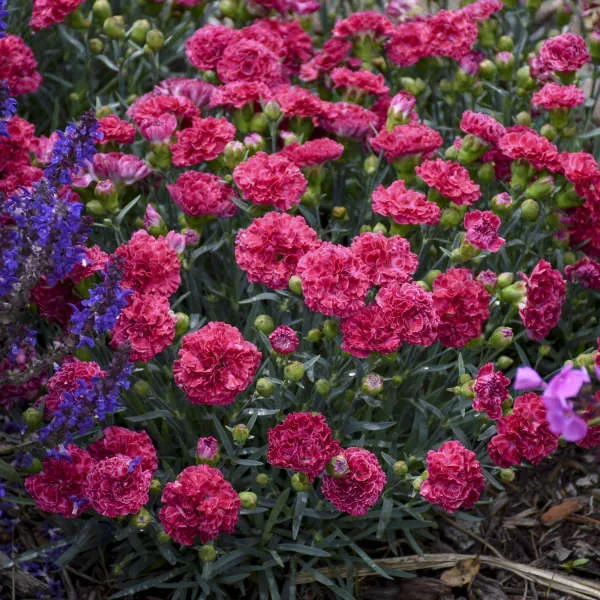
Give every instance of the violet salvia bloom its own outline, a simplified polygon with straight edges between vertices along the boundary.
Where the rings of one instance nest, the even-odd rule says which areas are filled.
[[[113,329],[122,309],[127,305],[131,290],[125,290],[120,287],[122,275],[120,264],[115,261],[111,261],[102,273],[103,281],[90,290],[89,298],[82,301],[82,308],[75,307],[71,319],[71,332],[81,337],[77,347],[87,346],[93,347],[95,343],[94,337],[98,337]]]
[[[104,376],[96,376],[87,381],[79,379],[77,388],[72,392],[62,392],[61,401],[50,422],[38,432],[39,439],[44,442],[61,440],[72,441],[74,434],[83,435],[94,429],[96,423],[105,421],[107,417],[121,408],[119,397],[121,391],[128,389],[130,385],[129,378],[134,367],[128,358],[128,351],[115,353],[113,360]]]
[[[95,144],[102,139],[103,135],[99,130],[99,124],[91,110],[82,114],[79,124],[69,123],[64,132],[58,132],[59,138],[54,145],[49,164],[44,171],[44,175],[53,186],[57,187],[62,184],[71,184],[73,170],[86,165],[93,160],[96,149]]]
[[[6,34],[7,25],[8,11],[6,10],[7,4],[7,0],[0,0],[0,39],[4,38]]]
[[[9,87],[4,82],[0,82],[0,137],[9,137],[7,125],[7,120],[11,118],[16,112],[16,100],[11,96]]]

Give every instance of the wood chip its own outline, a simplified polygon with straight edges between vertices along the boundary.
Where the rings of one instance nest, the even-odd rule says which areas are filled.
[[[548,509],[540,518],[541,522],[546,526],[551,526],[565,519],[583,508],[583,503],[578,498],[574,498],[565,501]]]
[[[459,560],[456,566],[442,573],[440,579],[443,583],[451,587],[463,587],[471,583],[478,573],[480,568],[481,564],[478,558]]]

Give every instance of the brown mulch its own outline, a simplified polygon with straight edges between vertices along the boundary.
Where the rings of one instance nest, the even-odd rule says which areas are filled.
[[[425,550],[429,553],[451,553],[494,556],[526,566],[549,570],[573,581],[583,579],[595,584],[600,583],[600,454],[568,447],[546,465],[520,469],[516,479],[501,492],[489,490],[494,500],[480,511],[482,521],[467,521],[448,516],[441,519],[438,542]],[[460,580],[466,568],[443,571],[420,571],[415,579],[389,582],[375,577],[364,578],[361,587],[361,600],[476,600],[539,600],[571,600],[578,596],[554,591],[551,584],[542,586],[496,567],[492,568],[484,563],[473,567],[471,574],[467,565],[464,586]]]

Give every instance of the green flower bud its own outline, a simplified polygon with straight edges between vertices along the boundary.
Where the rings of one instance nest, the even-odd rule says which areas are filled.
[[[534,221],[538,219],[540,213],[540,209],[539,205],[537,201],[533,199],[525,199],[521,205],[521,213],[524,219],[528,221]]]
[[[146,36],[146,44],[154,51],[159,51],[163,47],[164,43],[164,36],[162,32],[157,29],[151,29]]]
[[[163,530],[157,531],[156,538],[159,543],[167,543],[171,541],[171,536]]]
[[[83,347],[81,348],[76,349],[74,353],[77,358],[83,361],[90,361],[92,358],[91,349],[87,347]]]
[[[102,41],[98,38],[91,38],[88,43],[90,50],[93,54],[97,55],[102,53],[104,49],[104,45]]]
[[[575,254],[571,251],[568,251],[563,253],[563,261],[565,265],[570,265],[575,264],[576,261],[577,263],[577,258]]]
[[[383,233],[385,236],[388,232],[387,227],[382,223],[377,223],[373,228],[373,232],[376,233]]]
[[[150,485],[150,489],[149,487],[150,492],[155,494],[160,492],[162,488],[161,482],[157,479],[152,479]]]
[[[427,479],[428,473],[429,472],[425,471],[418,477],[413,480],[412,486],[414,490],[414,491],[418,492],[420,489],[423,482]]]
[[[190,325],[190,317],[185,313],[181,312],[177,312],[175,315],[177,320],[175,328],[176,336],[181,336],[185,334],[188,330]]]
[[[262,314],[257,316],[254,322],[254,327],[258,330],[266,335],[268,335],[274,331],[275,327],[274,321],[270,315]]]
[[[478,73],[479,77],[485,80],[490,81],[494,80],[497,74],[497,68],[493,61],[489,59],[484,59],[480,64],[479,72]]]
[[[516,75],[516,79],[518,87],[522,88],[526,91],[532,90],[536,86],[535,80],[531,77],[530,72],[530,68],[527,64],[518,69]]]
[[[103,24],[103,30],[106,35],[112,39],[123,39],[125,36],[125,22],[123,16],[117,15],[106,19]]]
[[[199,548],[198,553],[198,557],[200,561],[205,562],[214,562],[217,556],[217,552],[213,545],[205,544]]]
[[[267,116],[263,113],[255,113],[251,118],[249,127],[250,131],[260,133],[265,132],[268,128],[268,120]]]
[[[146,42],[146,37],[147,33],[151,30],[151,23],[146,19],[139,19],[134,22],[131,28],[130,33],[130,38],[135,44],[141,45]]]
[[[339,331],[339,327],[337,321],[330,319],[324,321],[322,329],[324,336],[328,339],[333,339],[338,335]]]
[[[370,225],[364,224],[366,225],[362,225],[359,230],[359,233],[367,233],[372,232],[372,228]]]
[[[315,381],[315,389],[318,394],[326,397],[329,393],[331,388],[330,382],[326,379],[322,378]]]
[[[550,141],[552,141],[556,138],[558,134],[555,127],[549,123],[545,123],[540,130],[540,134]]]
[[[393,473],[397,476],[402,478],[408,474],[408,466],[406,462],[404,461],[396,461],[393,465],[392,467]]]
[[[514,335],[512,329],[509,327],[498,327],[493,331],[488,340],[489,346],[495,348],[502,349],[506,348],[511,345],[514,339]]]
[[[368,395],[375,396],[382,392],[384,387],[384,383],[383,379],[379,374],[375,373],[368,373],[362,380],[361,388],[363,392]]]
[[[464,138],[458,153],[458,160],[463,164],[469,164],[477,161],[485,153],[489,145],[476,136],[468,133]]]
[[[255,480],[257,484],[263,487],[268,485],[270,481],[270,477],[266,474],[264,473],[260,473],[256,476]]]
[[[452,206],[451,207],[444,209],[441,214],[440,221],[440,226],[445,229],[449,229],[458,225],[462,222],[463,216],[459,210],[456,207]]]
[[[549,345],[543,344],[545,345],[540,345],[538,349],[538,353],[543,357],[549,356],[552,350],[552,349]]]
[[[274,392],[275,386],[272,380],[262,377],[257,380],[256,385],[256,389],[259,394],[264,397],[270,397]]]
[[[525,4],[527,9],[532,13],[534,13],[538,11],[541,6],[542,2],[542,0],[526,0]]]
[[[307,491],[312,489],[312,484],[309,478],[306,474],[302,473],[294,473],[291,479],[291,485],[293,490],[297,492]]]
[[[506,35],[502,35],[498,40],[497,45],[497,51],[506,51],[511,52],[514,48],[514,40],[510,37]]]
[[[526,285],[524,281],[519,281],[500,290],[498,295],[501,300],[505,302],[518,304],[520,302],[524,299],[526,292]]]
[[[512,77],[515,65],[515,59],[513,54],[508,52],[500,52],[496,57],[495,63],[498,70],[498,75],[500,79],[507,81],[511,79]]]
[[[301,380],[304,375],[305,370],[304,366],[301,362],[297,361],[293,361],[284,366],[284,375],[285,379],[292,382],[296,382]]]
[[[23,471],[28,474],[36,474],[42,471],[42,465],[41,461],[37,457],[33,457],[30,464],[27,467],[23,468]]]
[[[523,111],[517,114],[515,118],[515,121],[517,125],[531,126],[532,121],[530,113]]]
[[[110,2],[107,0],[96,0],[92,7],[92,13],[94,17],[99,23],[103,23],[106,19],[112,16],[112,10]]]
[[[43,422],[43,416],[42,412],[33,407],[29,407],[22,414],[24,421],[30,431],[37,431],[41,426]]]
[[[281,108],[279,104],[275,101],[271,99],[266,105],[264,109],[264,113],[269,120],[275,121],[279,119],[281,115]]]
[[[579,206],[585,202],[584,198],[580,197],[573,189],[569,189],[561,192],[555,196],[555,202],[558,208],[562,209],[566,209],[573,208]]]
[[[600,64],[600,36],[597,31],[593,31],[587,40],[587,45],[594,64]]]
[[[447,160],[451,160],[455,161],[458,160],[459,152],[458,148],[457,148],[453,145],[447,148],[444,153],[444,158]]]
[[[331,211],[331,214],[333,218],[341,220],[347,219],[348,215],[347,214],[347,209],[343,206],[334,206]]]
[[[146,528],[152,521],[152,516],[146,508],[142,507],[139,512],[132,516],[131,521],[134,526],[138,529],[142,530]]]
[[[401,375],[393,375],[391,379],[391,383],[396,387],[401,386],[404,381],[404,377]]]
[[[477,173],[477,178],[480,182],[484,184],[488,184],[492,183],[495,179],[495,169],[493,163],[485,163],[478,168]]]
[[[371,175],[375,173],[377,169],[379,162],[379,157],[374,155],[369,155],[364,162],[364,170],[366,174]]]
[[[145,397],[150,393],[151,389],[149,383],[145,380],[137,380],[133,386],[133,390],[138,396]]]
[[[296,294],[301,295],[302,293],[302,282],[299,276],[294,275],[290,277],[290,279],[288,283],[288,289],[292,292]]]
[[[322,333],[320,329],[314,328],[310,330],[309,330],[307,334],[307,339],[312,342],[314,343],[318,343],[321,341],[322,337]]]
[[[505,355],[501,355],[496,361],[496,366],[498,369],[505,370],[509,368],[514,364],[514,360],[511,358]]]
[[[544,176],[537,179],[526,188],[524,193],[529,198],[536,200],[541,200],[546,198],[554,189],[554,180],[552,176]]]
[[[510,272],[503,272],[498,275],[497,279],[497,283],[498,287],[502,288],[506,288],[514,282],[514,274]]]
[[[440,270],[436,269],[432,270],[431,270],[424,276],[424,280],[426,284],[430,287],[431,287],[434,281],[437,277],[439,275],[442,273]]]
[[[238,424],[233,427],[232,432],[232,436],[234,440],[237,444],[242,445],[248,440],[250,436],[250,432],[248,428],[245,424]]]
[[[87,212],[95,216],[100,216],[105,215],[106,211],[104,207],[100,201],[95,199],[92,199],[87,202],[85,206]]]
[[[320,199],[320,194],[316,190],[311,187],[309,187],[306,192],[302,195],[301,200],[302,205],[310,208],[314,208],[318,207]]]
[[[514,481],[515,477],[515,473],[513,469],[505,468],[500,470],[500,477],[502,481],[510,483],[510,482]]]
[[[244,491],[239,493],[239,497],[241,502],[241,507],[244,509],[248,509],[250,510],[256,508],[257,504],[257,495],[250,491]]]

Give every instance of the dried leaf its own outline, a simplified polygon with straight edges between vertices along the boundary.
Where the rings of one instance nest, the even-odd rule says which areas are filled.
[[[469,584],[475,578],[479,571],[480,567],[480,560],[476,558],[460,560],[456,566],[442,573],[440,579],[443,583],[451,587],[463,587]]]
[[[583,508],[582,502],[579,499],[575,498],[574,499],[570,499],[552,507],[543,514],[540,519],[545,526],[551,526],[577,512]]]

